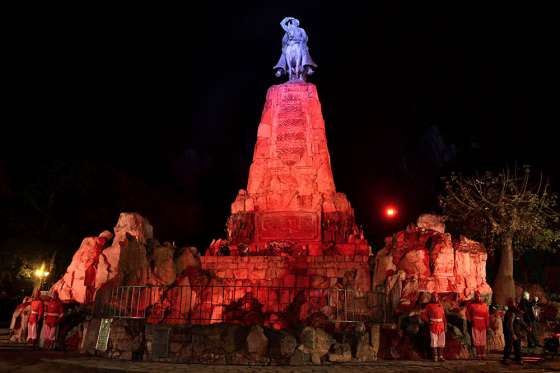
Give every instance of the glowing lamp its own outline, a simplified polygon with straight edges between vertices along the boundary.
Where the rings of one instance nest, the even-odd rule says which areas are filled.
[[[47,277],[48,277],[50,273],[47,271],[45,271],[45,267],[44,263],[43,263],[40,268],[39,268],[34,271],[34,275],[38,278],[42,280]]]
[[[385,211],[385,215],[389,218],[393,218],[397,215],[397,211],[396,209],[392,207],[387,207]]]

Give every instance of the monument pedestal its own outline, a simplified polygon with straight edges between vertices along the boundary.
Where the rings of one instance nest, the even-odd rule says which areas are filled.
[[[247,189],[241,189],[231,207],[231,214],[227,223],[228,241],[215,240],[201,261],[202,268],[221,280],[226,293],[234,293],[233,299],[241,299],[247,291],[257,298],[265,314],[286,315],[298,310],[292,317],[305,321],[313,312],[339,319],[338,312],[350,303],[360,314],[370,314],[367,308],[358,310],[358,305],[365,304],[366,295],[371,289],[369,261],[370,247],[355,223],[354,212],[345,195],[336,191],[332,173],[320,103],[315,85],[300,81],[294,81],[269,87],[258,131],[253,160],[250,169]]]
[[[239,192],[231,207],[231,215],[227,223],[229,243],[235,253],[240,244],[249,246],[249,252],[266,255],[280,245],[290,254],[317,255],[369,255],[368,245],[355,223],[353,210],[345,195],[336,191],[332,174],[320,102],[315,85],[300,81],[275,85],[269,88],[258,131],[253,160],[250,169],[247,189]]]

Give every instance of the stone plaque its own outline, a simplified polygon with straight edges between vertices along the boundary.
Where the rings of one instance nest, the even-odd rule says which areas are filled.
[[[110,334],[112,319],[101,319],[97,341],[96,346],[96,350],[102,351],[106,351],[107,349],[108,341]]]
[[[283,97],[277,114],[276,127],[276,136],[275,140],[276,148],[276,156],[286,164],[291,166],[300,161],[305,153],[306,147],[306,118],[298,96],[288,94]]]
[[[152,358],[156,359],[163,358],[167,358],[169,349],[170,329],[165,327],[156,327],[153,331],[152,354]]]
[[[318,236],[319,228],[318,229],[319,220],[317,214],[312,212],[270,212],[270,213],[257,214],[258,238],[262,240],[318,240]]]

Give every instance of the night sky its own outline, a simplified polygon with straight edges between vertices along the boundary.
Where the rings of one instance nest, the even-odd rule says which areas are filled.
[[[278,23],[286,16],[298,17],[309,36],[310,53],[320,67],[311,81],[318,85],[337,190],[347,194],[374,247],[378,248],[384,236],[415,220],[419,212],[437,212],[436,197],[440,187],[439,177],[454,171],[470,172],[527,163],[549,175],[556,191],[560,189],[556,127],[558,123],[558,35],[552,10],[533,3],[497,5],[452,2],[405,5],[397,1],[386,2],[298,2],[293,7],[271,6],[255,1],[249,6],[213,2],[204,9],[141,8],[75,10],[72,16],[60,15],[44,18],[39,15],[20,24],[10,39],[12,69],[6,71],[15,82],[5,103],[14,114],[4,118],[0,166],[0,248],[6,253],[25,244],[59,250],[63,258],[71,256],[83,237],[115,226],[120,211],[138,211],[152,222],[157,238],[205,248],[212,238],[223,237],[230,204],[240,188],[245,188],[258,125],[268,86],[279,82],[271,73],[281,50],[282,29]],[[391,202],[400,209],[400,218],[390,223],[381,218],[381,208]]]

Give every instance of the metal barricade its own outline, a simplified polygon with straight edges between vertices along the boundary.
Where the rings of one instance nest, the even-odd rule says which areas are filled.
[[[105,289],[96,296],[94,314],[100,317],[132,319],[156,319],[171,323],[214,323],[243,322],[250,313],[265,315],[295,315],[299,319],[303,319],[316,312],[320,312],[327,316],[329,321],[338,323],[364,321],[368,316],[368,311],[358,305],[355,290],[340,288],[311,288],[291,287],[214,285],[212,286],[121,286]]]

